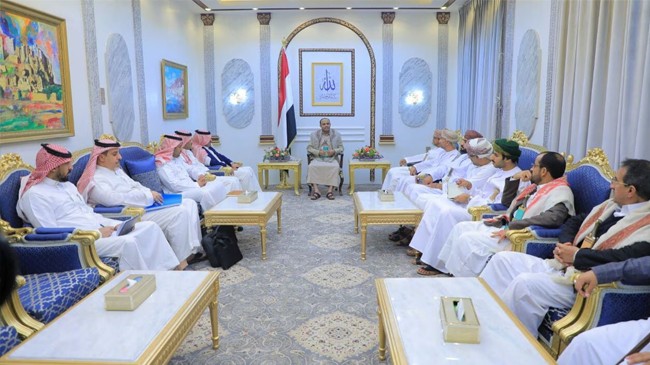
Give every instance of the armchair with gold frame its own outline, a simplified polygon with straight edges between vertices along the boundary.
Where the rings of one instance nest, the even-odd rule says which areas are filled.
[[[610,197],[610,182],[615,173],[602,149],[595,148],[588,151],[586,156],[577,163],[573,163],[573,156],[568,156],[566,177],[573,192],[576,214],[588,213],[596,206]],[[539,329],[539,340],[552,356],[557,357],[561,351],[575,334],[576,325],[583,329],[585,325],[577,325],[579,318],[587,307],[583,298],[578,298],[572,308],[551,308]],[[560,234],[560,228],[551,229],[538,226],[533,226],[520,230],[512,230],[506,233],[514,251],[521,252],[543,258],[553,258],[552,252]],[[568,333],[566,328],[571,328]]]
[[[0,234],[5,236],[14,250],[18,261],[19,273],[23,276],[9,301],[0,308],[1,323],[14,327],[22,338],[26,338],[91,292],[100,284],[114,275],[115,270],[102,262],[95,249],[94,241],[100,237],[97,231],[84,231],[71,228],[37,228],[25,227],[16,210],[16,206],[21,177],[28,175],[33,170],[18,155],[10,153],[0,156],[0,194],[4,197],[0,202]]]

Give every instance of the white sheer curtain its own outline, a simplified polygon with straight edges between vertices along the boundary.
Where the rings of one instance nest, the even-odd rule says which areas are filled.
[[[551,122],[548,148],[573,154],[577,159],[583,157],[588,149],[601,146],[615,169],[624,158],[650,158],[650,68],[650,1],[640,0],[621,0],[595,1],[566,1],[561,4],[560,29],[558,43],[558,54],[551,109]]]
[[[459,83],[458,92],[458,127],[464,130],[471,128],[479,131],[487,138],[493,138],[497,135],[496,131],[500,105],[499,100],[500,66],[503,38],[503,28],[505,12],[505,2],[500,0],[472,0],[459,10],[459,59],[458,76]]]

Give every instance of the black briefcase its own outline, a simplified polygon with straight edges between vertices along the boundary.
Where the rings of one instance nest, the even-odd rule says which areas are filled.
[[[202,238],[201,244],[212,267],[222,267],[225,271],[241,260],[243,257],[238,245],[236,234],[233,226],[215,226],[214,229]]]

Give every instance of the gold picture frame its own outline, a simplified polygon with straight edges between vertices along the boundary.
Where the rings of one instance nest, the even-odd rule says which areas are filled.
[[[161,62],[161,77],[162,97],[163,119],[187,119],[189,114],[188,85],[188,77],[187,66],[163,59]]]
[[[321,116],[332,117],[354,117],[355,113],[355,49],[305,48],[298,49],[299,59],[299,100],[301,117]],[[321,89],[323,82],[330,83],[330,86],[335,86],[336,91]]]
[[[74,125],[68,55],[66,23],[64,19],[14,3],[3,0],[0,15],[2,21],[11,26],[0,28],[0,36],[5,39],[5,56],[0,61],[0,126],[0,143],[12,143],[74,136]]]
[[[311,106],[343,106],[345,88],[343,68],[343,62],[313,62],[311,65],[312,88],[311,93]]]

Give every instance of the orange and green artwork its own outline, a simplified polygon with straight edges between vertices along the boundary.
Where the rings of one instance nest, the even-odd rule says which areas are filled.
[[[73,127],[67,59],[67,50],[65,46],[65,24],[64,20],[15,4],[3,1],[3,7],[0,13],[0,141],[12,142],[73,135]]]

